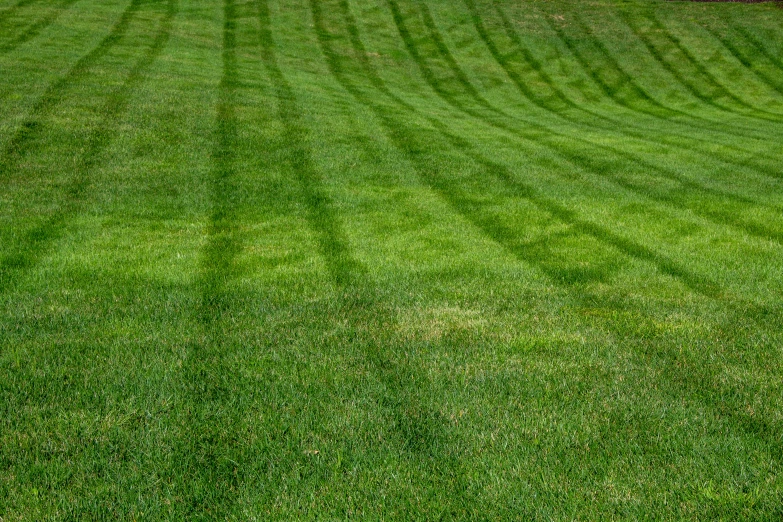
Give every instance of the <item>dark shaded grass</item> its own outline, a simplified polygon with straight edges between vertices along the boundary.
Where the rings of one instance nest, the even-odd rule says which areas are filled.
[[[738,24],[732,27],[735,31],[743,37],[745,42],[749,44],[762,56],[766,58],[769,62],[773,64],[778,68],[780,72],[783,72],[783,60],[778,56],[768,50],[763,44],[758,41],[756,37],[745,28]]]
[[[233,511],[242,480],[240,463],[246,460],[242,454],[241,435],[243,411],[240,394],[245,391],[245,386],[231,362],[237,347],[229,341],[230,327],[229,319],[233,307],[231,286],[238,273],[235,258],[243,248],[241,235],[237,229],[237,184],[236,157],[238,126],[236,112],[236,91],[239,81],[236,52],[236,6],[234,0],[225,0],[223,6],[222,75],[218,89],[218,101],[211,176],[208,181],[209,197],[212,209],[206,229],[207,238],[201,254],[197,286],[199,297],[195,318],[199,337],[190,344],[182,373],[186,397],[183,427],[188,436],[178,442],[174,459],[175,475],[168,479],[178,485],[177,498],[186,517],[196,519],[223,519]],[[181,477],[192,477],[184,482]]]
[[[240,138],[237,106],[240,89],[248,87],[248,81],[241,74],[238,62],[238,33],[243,22],[257,20],[251,13],[255,2],[239,3],[226,0],[223,7],[222,76],[219,87],[212,175],[209,182],[212,211],[207,228],[207,243],[202,252],[198,288],[200,303],[197,310],[199,340],[190,345],[187,364],[183,372],[183,384],[188,396],[182,423],[184,433],[193,433],[179,441],[170,480],[177,485],[177,509],[186,517],[200,519],[224,519],[235,513],[244,484],[257,473],[263,474],[273,466],[272,462],[297,460],[292,441],[276,448],[283,455],[272,455],[277,442],[291,438],[286,429],[271,430],[266,434],[270,444],[250,445],[246,440],[247,416],[255,410],[254,402],[260,394],[269,395],[271,391],[254,389],[257,385],[236,365],[242,349],[236,338],[235,318],[240,312],[235,285],[242,269],[235,260],[244,248],[243,234],[239,229],[244,217],[240,215],[240,174],[237,165],[241,148],[247,146]],[[263,497],[274,498],[276,485],[268,484]],[[270,144],[259,144],[263,152],[270,153]],[[192,476],[194,481],[182,480]]]
[[[307,129],[292,90],[277,62],[270,26],[268,7],[261,1],[240,4],[227,3],[225,10],[224,43],[224,69],[218,113],[217,149],[214,154],[216,163],[212,185],[213,212],[208,242],[202,262],[200,321],[204,340],[193,346],[184,380],[191,387],[186,425],[199,427],[195,441],[183,441],[175,461],[182,464],[175,467],[176,475],[197,475],[197,482],[180,485],[181,508],[190,516],[209,518],[227,516],[237,509],[238,496],[245,483],[263,484],[262,504],[274,502],[284,481],[285,468],[276,468],[278,462],[301,462],[307,471],[307,480],[316,485],[328,478],[319,467],[306,463],[296,447],[295,435],[281,428],[267,434],[273,442],[248,447],[243,440],[242,426],[256,392],[251,381],[241,376],[234,359],[238,349],[230,324],[230,317],[237,312],[231,287],[238,274],[233,260],[238,253],[236,164],[239,145],[237,134],[238,121],[234,102],[238,86],[250,86],[249,78],[241,77],[237,66],[236,35],[240,26],[252,24],[254,7],[258,10],[258,48],[254,45],[272,82],[277,104],[277,117],[283,127],[281,139],[283,172],[295,182],[305,209],[305,217],[314,235],[339,297],[336,321],[348,320],[347,328],[357,333],[350,343],[359,345],[387,391],[378,400],[378,406],[387,413],[400,438],[400,449],[414,454],[425,451],[441,439],[438,415],[420,402],[413,391],[424,379],[412,369],[397,364],[384,335],[375,333],[393,327],[394,313],[382,308],[376,291],[362,266],[355,260],[336,213],[314,165],[308,144]],[[263,142],[260,149],[269,153],[273,146]]]
[[[501,180],[506,185],[511,187],[514,195],[531,201],[548,213],[556,217],[580,233],[591,236],[629,255],[654,264],[664,273],[678,279],[693,290],[711,298],[720,294],[717,285],[687,271],[644,247],[619,236],[597,225],[577,217],[576,213],[537,193],[535,189],[517,179],[508,169],[481,156],[469,142],[449,132],[444,124],[433,118],[424,117],[435,128],[439,134],[427,133],[421,136],[404,134],[396,136],[398,145],[417,166],[417,172],[434,172],[426,163],[416,163],[417,159],[422,158],[430,149],[432,143],[441,143],[441,148],[458,150],[467,155],[482,168],[483,172]],[[335,75],[345,88],[385,120],[387,132],[392,133],[396,128],[410,131],[411,127],[403,124],[400,118],[403,113],[417,112],[414,108],[390,93],[372,69],[366,69],[351,76],[333,59],[341,55],[327,48],[325,54]],[[385,106],[375,103],[352,82],[367,75],[372,85],[399,106],[396,117]],[[434,178],[428,175],[424,176],[428,181],[441,180],[432,185],[458,208],[474,206],[467,195],[460,195],[458,190],[453,197],[445,176],[436,174]],[[356,55],[366,68],[370,65],[360,57],[366,54],[359,40],[355,22],[348,18],[348,28]],[[495,240],[513,235],[509,230],[497,229],[490,235]],[[485,223],[480,229],[494,227],[492,218],[471,220],[476,224]],[[553,271],[550,275],[554,280],[570,280]],[[321,36],[322,42],[327,42],[329,37]],[[323,27],[320,31],[328,35]]]
[[[350,247],[332,202],[325,191],[321,175],[314,166],[311,149],[307,145],[309,140],[306,127],[292,87],[286,79],[278,64],[272,32],[269,8],[265,0],[258,0],[259,22],[259,36],[262,60],[265,68],[273,83],[278,104],[277,117],[283,124],[283,139],[285,154],[286,170],[290,176],[296,177],[299,190],[306,205],[308,224],[315,234],[324,260],[333,280],[343,293],[356,286],[357,290],[366,289],[367,284],[365,271],[352,256]]]
[[[15,306],[4,311],[0,327],[0,368],[5,375],[0,384],[0,467],[3,471],[0,486],[0,510],[6,515],[20,514],[22,518],[103,520],[111,518],[131,519],[156,501],[156,468],[159,447],[149,442],[176,402],[160,382],[180,338],[171,325],[187,319],[183,312],[193,305],[185,286],[152,280],[133,274],[108,274],[75,267],[59,275],[58,285],[41,285],[33,300],[23,292],[1,298]],[[145,316],[148,330],[141,335],[119,327],[128,317]]]
[[[7,19],[15,15],[18,11],[23,9],[29,5],[34,3],[36,0],[18,0],[15,4],[7,8],[0,10],[0,24],[4,23]]]

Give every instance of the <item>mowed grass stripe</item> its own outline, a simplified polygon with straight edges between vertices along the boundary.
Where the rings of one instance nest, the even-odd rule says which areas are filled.
[[[86,140],[86,145],[79,154],[75,170],[70,174],[56,210],[41,223],[26,232],[18,239],[10,250],[15,253],[0,257],[0,293],[25,271],[32,269],[40,258],[61,235],[66,225],[82,208],[90,180],[90,174],[100,159],[101,152],[106,148],[116,131],[114,127],[118,118],[127,110],[130,96],[143,82],[149,69],[163,50],[169,37],[172,21],[177,11],[177,0],[168,0],[165,14],[149,47],[133,65],[121,85],[109,93],[103,105],[98,111],[100,118],[98,122],[90,131]],[[78,85],[78,81],[89,74],[89,68],[113,47],[121,43],[121,35],[130,27],[132,10],[129,9],[99,46],[76,64],[66,76],[52,87],[33,110],[34,119],[28,119],[12,140],[0,164],[8,172],[16,168],[21,156],[33,153],[30,149],[44,120],[54,112],[62,99],[63,91]]]
[[[779,177],[779,170],[776,170],[770,167],[762,166],[758,170],[774,177]],[[746,162],[744,163],[740,162],[736,162],[729,160],[732,163],[736,165],[746,166]],[[647,139],[643,135],[636,135],[634,136],[639,137],[642,141]],[[485,100],[478,102],[483,105],[486,105],[486,101]],[[627,129],[625,129],[626,140],[629,133]],[[447,61],[453,62],[453,58],[447,58]],[[429,23],[432,29],[434,26],[432,22]],[[693,147],[686,149],[693,151]],[[758,154],[758,152],[754,150],[754,154]],[[714,158],[708,158],[711,162]],[[462,74],[463,77],[465,74],[460,73],[455,74]],[[630,135],[635,135],[633,133]]]
[[[589,38],[581,14],[572,10],[565,11],[566,15],[555,15],[553,11],[543,5],[536,5],[535,9],[541,12],[548,25],[557,35],[606,96],[622,106],[650,117],[673,120],[679,123],[684,117],[686,125],[692,125],[711,134],[720,133],[743,138],[755,137],[765,141],[769,135],[760,133],[757,128],[732,121],[727,123],[723,117],[718,127],[714,119],[717,115],[681,108],[660,102],[636,79],[629,75],[600,39]],[[568,16],[574,23],[558,23],[553,16]],[[636,32],[632,32],[637,41],[642,41]],[[718,107],[720,111],[726,113],[725,109]],[[559,8],[558,13],[565,10]]]
[[[770,331],[774,331],[777,325],[781,323],[779,314],[768,315],[769,310],[760,309],[752,303],[745,302],[741,299],[735,299],[735,309],[734,313],[745,317],[746,320],[750,320],[754,322],[760,327],[764,328],[768,326],[772,327]],[[750,426],[750,433],[763,433],[762,440],[769,444],[774,451],[775,447],[775,431],[773,427],[769,426],[754,426],[753,418],[743,418],[746,424]],[[468,151],[472,150],[466,142],[456,140],[454,146],[459,150]],[[700,386],[696,380],[690,392],[699,394]],[[497,235],[500,237],[508,237],[514,235],[508,231],[504,231]],[[488,161],[480,156],[473,158],[480,163]],[[499,165],[493,165],[489,162],[489,168],[498,169]],[[773,453],[779,457],[779,452],[773,451]],[[632,248],[626,252],[631,252],[636,249]],[[553,214],[558,215],[557,210]],[[769,320],[769,324],[764,323]],[[510,175],[507,171],[506,176]],[[666,273],[665,268],[662,272]]]
[[[239,463],[245,460],[242,455],[241,433],[244,402],[240,396],[245,383],[233,364],[237,348],[231,341],[230,317],[233,311],[232,284],[239,274],[235,260],[243,248],[243,241],[238,229],[237,199],[238,189],[236,161],[239,131],[236,109],[239,78],[236,50],[237,9],[234,0],[223,0],[222,73],[218,89],[218,99],[215,117],[214,148],[211,155],[212,169],[207,184],[211,209],[206,229],[206,243],[201,251],[196,287],[199,298],[194,312],[197,336],[189,345],[182,371],[182,386],[185,394],[182,439],[176,441],[173,473],[169,479],[175,486],[179,500],[178,507],[184,516],[203,519],[227,517],[232,511],[240,490],[243,470]],[[182,477],[193,477],[183,482]]]
[[[37,0],[18,0],[15,4],[11,6],[4,9],[0,10],[0,24],[4,23],[7,19],[13,16],[18,11],[35,2]]]
[[[541,256],[510,239],[516,235],[514,231],[498,225],[494,219],[450,183],[427,164],[415,162],[417,148],[434,142],[432,134],[401,140],[399,146],[407,151],[419,174],[473,224],[525,263],[530,263],[540,268],[556,283],[565,285],[584,304],[611,306],[610,302],[584,289],[580,280],[567,277],[564,272],[549,265],[546,256]],[[533,194],[533,190],[520,184],[508,169],[483,157],[468,142],[449,133],[443,124],[433,119],[428,120],[455,149],[467,155],[484,169],[483,174],[494,175],[510,185],[520,187],[517,195],[530,199],[544,209],[572,226],[575,232],[603,240],[609,245],[626,254],[655,264],[662,273],[675,277],[695,291],[712,299],[719,297],[714,283],[705,284],[703,278],[689,274],[679,267],[642,247],[630,243],[590,223],[583,222],[570,211]],[[669,393],[675,394],[683,389],[718,413],[724,411],[725,403],[714,399],[716,390],[704,387],[709,381],[709,373],[689,375],[676,371],[676,377],[667,380],[667,386],[674,389]],[[732,414],[744,433],[757,436],[773,457],[779,461],[782,455],[777,444],[776,426],[766,424],[733,408]],[[782,323],[779,314],[773,318],[755,308],[752,304],[739,301],[736,305],[736,312],[751,320],[764,322],[770,320],[772,326]],[[364,73],[374,87],[400,106],[401,114],[415,110],[389,93],[372,69],[364,69]],[[372,102],[372,97],[362,95],[356,84],[346,80],[344,86],[377,113],[382,120],[392,117],[382,106]],[[356,58],[367,67],[366,52],[355,34],[349,39],[359,47],[353,49]],[[668,368],[677,368],[677,357],[666,353],[657,353],[654,358],[660,358]],[[334,62],[333,69],[338,78],[348,75],[349,66],[341,67]],[[615,330],[615,334],[636,342],[631,331]],[[332,59],[346,55],[325,47],[326,57]],[[406,127],[397,120],[387,128],[387,132]],[[321,41],[325,44],[334,40],[334,36],[321,29],[326,34]],[[349,19],[349,27],[356,27]],[[695,369],[689,365],[689,372]],[[645,359],[650,355],[642,354]],[[757,316],[761,312],[763,319]]]
[[[781,44],[774,31],[782,12],[768,7],[631,0],[577,7],[564,0],[512,4],[491,0],[391,0],[373,3],[348,0],[153,1],[105,6],[97,0],[80,0],[66,17],[0,58],[10,69],[2,101],[10,120],[4,127],[0,185],[2,259],[9,261],[0,320],[0,515],[14,519],[451,519],[775,519],[783,496],[781,244],[779,145],[780,124],[732,104],[733,112],[699,101],[668,74],[616,12],[650,9],[716,81],[749,104],[774,110],[774,95],[708,33],[730,23],[758,30],[770,52]],[[592,79],[587,64],[615,83],[618,70],[665,107],[646,115],[616,101]],[[68,72],[113,33],[97,20],[117,22],[129,18],[118,39],[79,73]],[[15,36],[55,4],[33,3],[7,20]],[[31,239],[51,216],[62,220],[49,238]],[[737,33],[725,36],[751,58],[761,55]],[[551,24],[562,26],[586,65],[563,42]],[[48,59],[65,46],[75,50],[63,65]],[[772,62],[759,57],[759,68],[777,78]]]
[[[532,188],[519,181],[506,169],[477,155],[473,158],[490,171],[487,173],[499,178],[506,184],[512,187],[512,191],[519,197],[529,199],[557,217],[580,231],[607,243],[632,257],[636,257],[655,263],[662,272],[677,278],[696,291],[709,296],[717,295],[718,289],[713,283],[707,282],[643,247],[632,243],[596,225],[581,220],[571,211],[539,196]],[[332,59],[331,67],[335,75],[352,94],[360,97],[363,103],[385,119],[386,128],[402,151],[406,151],[410,159],[414,162],[434,139],[432,134],[412,137],[407,134],[393,134],[407,128],[384,111],[382,106],[370,102],[371,98],[364,94],[347,79],[343,63],[333,59],[341,54],[325,49],[326,58]],[[447,178],[434,172],[432,167],[425,164],[417,164],[417,170],[423,178],[458,209],[469,206],[469,200],[459,196],[459,191],[452,190],[446,182]],[[437,139],[447,151],[452,147],[463,152],[472,150],[468,143],[447,132],[441,123],[439,131],[453,143],[443,142],[443,138]],[[490,234],[494,237],[508,237],[508,232]],[[321,41],[327,43],[329,36],[323,36]],[[404,104],[403,109],[412,110],[410,106]],[[322,33],[328,35],[325,28],[321,28]],[[476,219],[469,220],[478,223]]]
[[[94,65],[113,48],[126,33],[134,17],[142,4],[142,0],[132,0],[119,19],[105,38],[93,50],[77,61],[64,77],[53,83],[45,92],[32,109],[28,117],[14,134],[0,156],[0,179],[4,179],[10,175],[13,167],[13,161],[26,152],[31,145],[32,138],[41,125],[41,119],[47,116],[55,109],[62,99],[66,90],[71,87],[78,84]]]
[[[0,55],[11,52],[20,46],[34,39],[51,24],[66,10],[76,3],[77,0],[62,0],[61,2],[50,9],[50,12],[45,14],[25,28],[22,32],[10,39],[6,42],[0,43]]]
[[[597,111],[581,108],[554,85],[553,81],[542,69],[541,65],[522,44],[518,37],[508,25],[508,21],[501,12],[507,35],[514,43],[514,50],[511,57],[501,53],[478,14],[477,7],[473,0],[465,0],[475,29],[495,60],[501,67],[516,86],[521,94],[536,105],[558,117],[578,125],[606,132],[615,132],[619,125],[625,136],[633,136],[643,141],[698,154],[701,159],[714,162],[717,151],[714,142],[692,140],[691,136],[678,133],[665,135],[677,137],[666,141],[656,138],[657,134],[649,131],[645,133],[632,130],[621,120],[608,118]],[[743,169],[749,167],[749,161],[756,156],[734,146],[725,147],[735,154],[729,155],[719,154],[720,161]],[[517,73],[509,59],[515,57],[519,53],[534,73],[527,82]],[[779,170],[767,165],[759,165],[753,160],[753,169],[776,178],[782,176]],[[545,83],[552,93],[537,95],[527,86],[540,82]],[[569,109],[601,121],[602,125],[568,114]],[[679,144],[685,142],[699,143],[685,148]],[[552,96],[561,102],[553,105],[547,95]],[[738,151],[744,158],[735,159]],[[703,145],[708,145],[708,150],[703,149]],[[670,120],[665,120],[670,125]]]
[[[702,187],[697,183],[694,184],[689,180],[684,179],[676,173],[670,170],[663,171],[647,163],[641,163],[646,168],[660,172],[666,177],[670,179],[681,181],[687,186],[691,184],[691,188],[702,189],[706,192],[712,192],[713,189]],[[774,177],[779,177],[779,170],[775,170],[770,168],[760,169],[761,171]],[[719,195],[726,196],[730,199],[733,199],[736,195],[723,193],[719,192]],[[636,160],[630,156],[625,157],[632,163],[639,160]],[[597,168],[600,170],[610,170],[608,169],[601,169],[600,164]],[[615,148],[613,152],[618,151]]]
[[[771,65],[777,67],[774,61],[770,60],[768,54],[759,52],[755,45],[740,33],[733,28],[728,28],[734,38],[729,38],[728,35],[724,35],[721,30],[705,27],[704,31],[711,35],[724,48],[743,66],[750,71],[760,79],[768,86],[779,94],[783,95],[783,77],[777,77],[760,66],[761,62],[768,67]],[[742,47],[734,43],[735,39],[743,43]],[[749,53],[749,49],[756,49],[756,53]]]
[[[471,147],[468,142],[462,141],[454,135],[448,132],[443,124],[429,117],[428,121],[441,131],[446,138],[454,144],[455,149],[460,151],[471,150]],[[375,76],[370,75],[376,80],[370,80],[374,87],[379,88],[398,103],[406,111],[416,111],[412,106],[403,102],[379,84],[380,80]],[[572,211],[555,206],[552,214],[559,215],[568,216],[570,221],[575,215]],[[721,194],[720,195],[730,200],[736,198],[737,203],[743,204],[750,203],[750,200],[742,196],[736,196],[732,194]],[[477,162],[492,166],[495,170],[504,168],[484,158],[479,155],[475,158]],[[748,307],[749,310],[754,309],[754,312],[761,312],[763,315],[765,312],[758,310],[750,303],[745,303],[741,301],[737,303],[740,308]],[[645,250],[643,246],[632,246],[627,249],[627,253],[634,252],[642,252]],[[656,256],[646,251],[641,258],[652,259]],[[602,231],[598,231],[596,236],[604,236],[611,237],[611,233]],[[502,177],[511,179],[513,176],[507,169]],[[529,193],[533,191],[532,187],[526,187],[521,191],[524,193]],[[672,173],[675,180],[681,181],[683,178],[676,173]],[[612,238],[617,244],[622,243],[622,239]],[[582,228],[591,229],[592,224],[588,223]],[[710,193],[711,189],[698,187],[708,193]],[[425,77],[433,77],[434,75],[425,73]],[[417,63],[423,63],[425,60],[418,60]],[[427,140],[421,140],[421,143],[428,143]],[[692,276],[693,279],[698,279],[698,276]],[[395,18],[395,22],[399,21],[399,18]],[[771,210],[776,207],[769,207]],[[352,38],[353,42],[357,38]],[[451,62],[456,65],[456,61]],[[361,56],[361,50],[358,55]],[[366,63],[366,57],[363,63]],[[612,170],[608,168],[604,170]],[[720,219],[716,222],[720,223]],[[737,228],[744,228],[740,226]]]
[[[775,54],[769,51],[763,43],[759,42],[757,38],[743,26],[736,24],[732,28],[743,37],[745,43],[749,44],[749,46],[755,49],[758,54],[766,58],[770,63],[774,64],[780,73],[783,73],[783,60]]]
[[[569,24],[562,25],[550,20],[553,15],[547,11],[541,11],[543,18],[578,62],[580,66],[593,80],[609,100],[641,116],[652,118],[658,123],[666,126],[666,132],[647,132],[665,138],[671,136],[671,126],[676,125],[691,134],[675,133],[676,139],[663,142],[669,147],[683,140],[694,141],[694,131],[721,137],[720,146],[735,153],[730,155],[720,154],[721,160],[741,165],[748,159],[755,157],[764,157],[769,160],[773,159],[756,148],[752,150],[740,148],[736,143],[736,137],[749,137],[748,132],[736,133],[722,126],[716,127],[714,122],[699,115],[664,106],[644,90],[613,58],[600,39],[586,38],[589,33],[578,12],[568,12]],[[495,0],[493,6],[501,21],[505,34],[523,54],[525,60],[538,70],[541,66],[522,42],[499,2]],[[779,176],[779,170],[767,165],[754,162],[753,167],[773,176]],[[611,119],[617,125],[621,125],[625,132],[629,132],[629,122],[627,117]],[[706,153],[715,153],[716,144],[714,140],[697,140],[708,146]],[[566,30],[578,28],[577,38],[567,35]],[[759,136],[760,143],[768,143],[768,135]],[[553,80],[549,78],[545,81],[555,89]],[[596,110],[580,108],[596,115]],[[686,121],[674,120],[678,117],[686,117]],[[732,159],[738,154],[743,160]],[[641,128],[650,130],[650,125]]]
[[[624,11],[620,11],[624,20],[647,48],[652,56],[660,63],[662,67],[694,96],[706,104],[720,109],[739,114],[745,114],[775,122],[780,121],[780,114],[758,108],[746,102],[730,92],[702,65],[691,54],[652,13],[643,13],[636,17]]]
[[[737,218],[736,213],[724,211],[727,203],[751,204],[748,199],[726,191],[705,186],[670,169],[665,169],[633,154],[608,145],[590,142],[580,137],[555,131],[539,123],[523,120],[528,127],[535,128],[535,132],[516,127],[506,121],[510,116],[495,108],[476,91],[451,55],[437,32],[434,22],[429,14],[423,14],[425,32],[434,39],[429,47],[433,54],[423,55],[419,48],[425,36],[421,35],[418,40],[410,32],[404,16],[395,0],[388,0],[401,36],[414,61],[418,64],[424,77],[437,95],[458,110],[485,123],[515,136],[545,146],[554,154],[564,158],[581,169],[601,177],[606,177],[626,189],[663,203],[676,206],[694,201],[693,196],[698,197],[699,205],[686,205],[688,210],[718,223],[731,226],[743,232],[762,239],[780,242],[783,236],[779,230],[766,224],[745,221]],[[612,155],[621,158],[624,168],[641,167],[646,173],[651,171],[680,185],[680,189],[664,194],[658,194],[646,188],[641,189],[622,178],[616,158],[601,161],[600,157],[588,151],[588,147],[603,150]],[[753,202],[769,217],[767,223],[774,223],[779,213],[776,208]],[[691,199],[679,199],[682,190],[691,191]],[[446,62],[436,71],[429,66],[436,65],[441,57]],[[710,206],[704,205],[710,197],[715,198]],[[573,147],[574,142],[581,143],[585,146]],[[477,108],[470,105],[470,99],[475,101]],[[563,139],[551,140],[551,134]],[[482,108],[491,114],[482,114]],[[415,19],[414,13],[407,20]],[[454,75],[450,78],[446,75],[450,72]]]
[[[278,65],[272,32],[269,6],[265,0],[257,0],[259,15],[259,37],[261,45],[261,56],[266,70],[274,85],[277,103],[277,116],[283,125],[283,146],[285,150],[286,171],[288,175],[296,179],[298,187],[307,209],[307,220],[317,239],[320,251],[333,280],[342,293],[351,293],[351,287],[356,285],[360,288],[369,286],[364,270],[353,257],[349,243],[333,204],[323,186],[321,175],[315,167],[312,157],[313,153],[307,146],[308,139],[306,127],[294,91]]]
[[[454,518],[484,519],[485,507],[470,481],[470,472],[461,465],[457,456],[450,452],[445,427],[447,422],[438,412],[430,410],[417,396],[422,392],[420,385],[428,380],[407,362],[402,354],[389,353],[395,346],[394,340],[381,337],[367,348],[366,354],[387,389],[387,394],[381,398],[381,406],[389,410],[403,445],[400,449],[416,460],[435,482],[433,498],[427,498],[423,506],[414,499],[406,499],[411,504],[402,511],[408,517],[422,516],[418,511],[437,513],[439,517]],[[379,117],[384,124],[388,123],[388,115],[379,109],[354,82],[351,74],[353,58],[366,66],[366,51],[361,44],[357,26],[352,17],[347,0],[328,2],[309,0],[317,36],[331,73],[343,88]],[[375,323],[384,330],[394,330],[394,311],[384,311],[377,303],[377,298],[371,297],[369,302],[362,301],[352,306],[351,310],[361,310],[362,305],[370,309],[354,317],[358,324]],[[429,187],[434,187],[428,177],[422,175],[421,164],[416,158],[416,148],[412,148],[414,139],[425,139],[417,143],[419,147],[429,143],[432,136],[422,134],[403,141],[405,134],[390,133],[387,126],[384,131],[388,133],[397,147],[410,160],[418,175]],[[368,79],[386,96],[390,95],[375,74],[365,69],[356,72]],[[333,42],[340,37],[350,41],[355,48],[347,55],[333,47]],[[342,26],[347,34],[334,32]],[[370,313],[373,319],[367,319],[366,312]],[[447,197],[447,201],[453,206],[453,200]],[[441,190],[435,191],[442,196]]]
[[[383,303],[380,293],[364,266],[355,259],[340,221],[314,167],[311,150],[306,147],[307,133],[293,89],[283,74],[277,61],[267,0],[257,0],[259,5],[262,47],[265,66],[275,85],[280,120],[284,123],[284,136],[289,172],[298,178],[300,189],[308,210],[308,221],[318,240],[320,253],[325,260],[340,299],[341,314],[357,332],[374,331],[379,333],[369,336],[361,335],[357,341],[368,363],[383,386],[383,392],[376,405],[386,413],[398,438],[398,451],[415,462],[415,466],[440,484],[434,497],[425,501],[441,512],[442,516],[459,517],[480,512],[480,505],[466,480],[467,473],[455,458],[448,453],[447,422],[420,397],[427,379],[405,355],[406,348],[388,334],[398,330],[397,311]],[[343,0],[325,6],[318,2],[310,3],[320,44],[325,45],[324,21],[327,13],[349,14],[347,1]],[[409,509],[417,503],[412,498],[402,503],[403,509]],[[348,29],[353,39],[359,36],[353,23]]]
[[[731,54],[731,50],[714,39],[710,37],[709,31],[703,31],[698,28],[694,28],[691,23],[667,18],[658,17],[660,23],[665,26],[669,34],[678,42],[679,46],[687,51],[693,61],[699,65],[722,88],[745,103],[756,109],[771,115],[783,116],[783,105],[780,92],[771,85],[762,77],[755,73],[753,69],[745,67],[736,61],[737,56]],[[744,85],[741,90],[731,85],[735,83]],[[736,82],[729,80],[733,78]]]
[[[775,166],[752,161],[754,157],[765,157],[763,152],[740,149],[732,145],[725,145],[721,144],[721,148],[726,148],[734,154],[719,154],[715,142],[699,141],[701,143],[709,144],[709,149],[705,150],[700,147],[690,144],[686,147],[679,144],[694,141],[688,136],[668,130],[664,133],[656,133],[663,137],[672,138],[665,141],[655,140],[655,142],[668,148],[677,148],[686,152],[692,152],[698,154],[701,160],[714,161],[718,159],[726,165],[742,168],[750,167],[755,171],[774,178],[779,178],[781,174],[780,169]],[[595,56],[590,60],[583,59],[576,48],[569,44],[569,48],[575,54],[583,68],[588,69],[592,64],[601,62],[600,58]],[[626,137],[630,135],[646,141],[653,132],[640,133],[631,131],[627,126],[623,125],[623,133]],[[611,88],[601,80],[602,76],[594,72],[592,74],[607,95],[614,98],[615,88]],[[630,80],[625,72],[617,66],[615,61],[614,66],[620,75],[626,77],[621,84],[626,85]],[[564,42],[569,43],[571,39],[566,37],[558,26],[554,25]],[[569,19],[579,24],[578,14],[569,14]],[[654,116],[661,121],[665,121],[671,126],[671,120],[659,115]],[[596,45],[600,45],[600,41],[581,38],[582,43],[588,41]],[[621,104],[635,110],[632,106],[621,100]],[[608,58],[607,52],[604,48],[601,53]],[[641,91],[644,99],[650,98]],[[771,163],[776,163],[776,159],[770,158]],[[639,90],[638,86],[634,85],[634,90]],[[516,44],[521,45],[517,37]],[[764,140],[768,142],[768,136]]]

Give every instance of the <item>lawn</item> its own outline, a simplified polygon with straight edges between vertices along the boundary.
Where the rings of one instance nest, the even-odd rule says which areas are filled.
[[[779,5],[648,0],[0,0],[0,520],[495,520],[662,519],[782,520],[783,505],[783,10]]]

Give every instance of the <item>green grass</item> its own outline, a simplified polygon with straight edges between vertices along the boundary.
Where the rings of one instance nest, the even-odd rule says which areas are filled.
[[[780,520],[783,515],[783,102],[783,10],[772,4],[546,0],[0,0],[0,520],[431,520],[716,519]]]

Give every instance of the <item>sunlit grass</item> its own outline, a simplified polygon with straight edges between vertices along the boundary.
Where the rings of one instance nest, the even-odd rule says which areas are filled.
[[[780,519],[781,515],[783,290],[783,11],[771,4],[635,1],[378,0],[194,1],[0,0],[0,520],[121,519],[291,520],[296,519]]]

